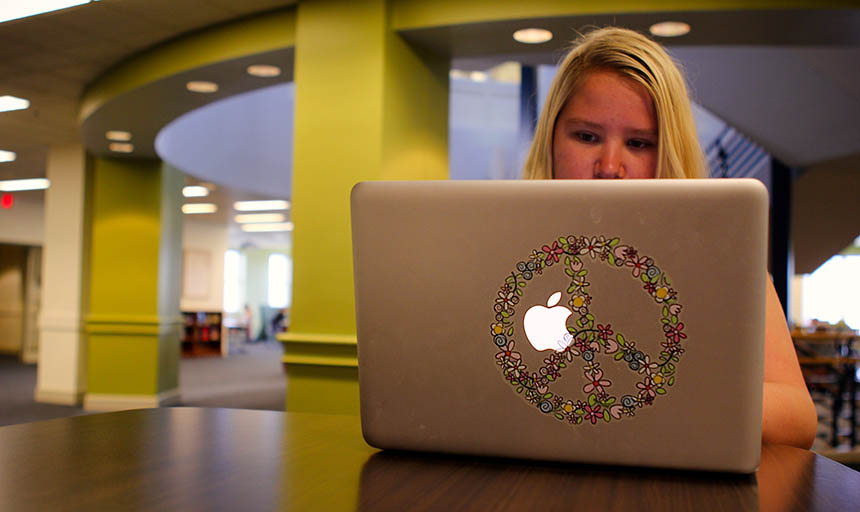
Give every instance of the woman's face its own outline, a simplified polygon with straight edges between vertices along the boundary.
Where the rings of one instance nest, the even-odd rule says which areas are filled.
[[[654,178],[656,174],[658,133],[656,112],[651,97],[642,85],[613,71],[597,70],[589,72],[577,91],[570,97],[558,116],[553,136],[553,170],[555,179],[624,178]]]

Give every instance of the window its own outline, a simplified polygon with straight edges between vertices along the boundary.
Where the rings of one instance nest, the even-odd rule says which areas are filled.
[[[812,273],[804,276],[802,282],[801,315],[804,325],[809,325],[813,319],[835,323],[844,320],[851,328],[856,329],[860,328],[860,301],[857,296],[860,291],[860,255],[851,254],[849,255],[836,255],[822,265]]]
[[[268,256],[268,303],[270,307],[277,308],[284,308],[289,306],[291,301],[290,292],[292,276],[292,269],[287,257],[287,255],[276,253]]]

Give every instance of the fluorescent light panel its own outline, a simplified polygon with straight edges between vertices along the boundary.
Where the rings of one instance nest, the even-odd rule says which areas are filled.
[[[289,208],[291,204],[287,201],[281,200],[264,200],[260,201],[239,201],[234,203],[234,209],[238,211],[257,211],[280,210],[285,210]]]
[[[185,186],[182,191],[184,197],[205,197],[209,195],[209,189],[203,186]]]
[[[24,99],[9,95],[0,96],[0,112],[5,112],[10,111],[21,110],[29,108],[30,104],[29,100]]]
[[[182,205],[182,212],[185,214],[204,214],[213,213],[217,212],[217,205],[210,203],[190,203]]]
[[[10,151],[0,150],[0,162],[11,162],[16,160],[17,156],[15,152]]]
[[[0,7],[0,23],[17,19],[28,17],[90,3],[91,0],[28,0],[24,1],[4,1]]]
[[[241,229],[246,232],[278,232],[291,231],[295,228],[292,222],[286,222],[282,223],[272,223],[250,224],[242,224]]]
[[[284,214],[278,213],[264,213],[262,214],[242,214],[234,216],[235,222],[242,224],[253,223],[279,223],[284,222],[286,218]]]
[[[49,188],[51,182],[47,179],[41,178],[35,179],[25,179],[0,181],[0,192],[13,192],[20,191],[43,190]]]

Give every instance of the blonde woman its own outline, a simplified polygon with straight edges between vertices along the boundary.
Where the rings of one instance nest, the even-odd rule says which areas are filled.
[[[604,28],[584,35],[562,61],[537,124],[534,139],[525,165],[524,179],[702,178],[706,176],[704,158],[698,142],[684,78],[675,64],[660,45],[633,31],[617,28]],[[768,281],[766,320],[763,402],[763,441],[809,448],[814,440],[817,422],[815,409],[802,377],[785,318],[772,284]]]

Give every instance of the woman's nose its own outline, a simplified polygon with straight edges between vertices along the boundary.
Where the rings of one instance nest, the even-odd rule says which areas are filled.
[[[599,179],[616,179],[625,177],[626,170],[622,161],[622,153],[623,147],[620,143],[614,142],[606,142],[603,146],[594,167],[593,173],[593,177]]]

